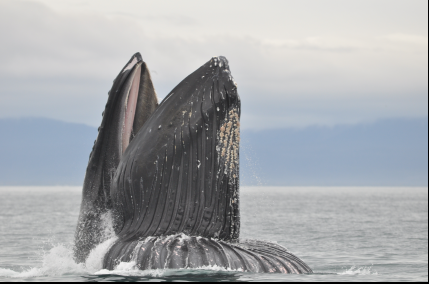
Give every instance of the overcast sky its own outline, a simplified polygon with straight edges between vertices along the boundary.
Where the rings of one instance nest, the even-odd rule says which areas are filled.
[[[232,73],[237,82],[243,105],[243,127],[255,129],[315,125],[330,125],[373,121],[377,119],[399,117],[426,117],[428,113],[428,0],[356,0],[204,1],[163,1],[123,0],[119,1],[97,0],[90,1],[68,0],[0,0],[0,117],[41,116],[98,126],[112,81],[134,52],[140,51],[151,71],[157,93],[161,99],[184,78],[215,55],[225,55],[229,60]]]

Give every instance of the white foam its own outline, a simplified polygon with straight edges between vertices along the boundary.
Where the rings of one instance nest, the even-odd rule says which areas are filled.
[[[55,246],[46,253],[43,253],[42,258],[42,263],[41,267],[35,267],[26,269],[22,271],[15,271],[8,269],[0,269],[0,277],[17,278],[27,278],[45,276],[58,276],[66,274],[75,273],[80,274],[85,273],[84,265],[75,263],[73,259],[73,252],[71,248],[69,248],[62,244]]]
[[[0,268],[0,277],[6,277],[10,278],[15,276],[20,273],[18,272],[12,271],[14,270]]]
[[[164,276],[167,272],[167,270],[158,270],[160,269],[152,270],[145,270],[143,271],[138,269],[138,268],[135,261],[130,261],[132,262],[122,262],[117,265],[114,270],[108,270],[104,269],[94,273],[96,275],[111,275],[132,276],[146,276],[157,277]]]
[[[214,265],[215,266],[203,266],[198,268],[194,268],[190,269],[190,268],[181,269],[179,270],[184,270],[201,271],[208,271],[225,272],[243,272],[243,270],[241,269],[236,269],[226,268]]]
[[[116,237],[109,239],[96,247],[92,250],[87,259],[85,263],[85,267],[88,273],[93,273],[102,269],[103,264],[103,260],[105,255],[111,246],[117,239]]]
[[[115,241],[116,237],[109,239],[96,247],[89,255],[85,263],[76,263],[73,258],[73,249],[63,244],[56,245],[46,252],[43,252],[41,256],[41,267],[32,267],[25,269],[22,271],[16,271],[9,269],[0,268],[0,277],[13,278],[27,278],[47,276],[59,276],[67,274],[95,274],[102,269],[102,264],[104,256],[110,247]],[[122,266],[118,266],[118,270],[131,271],[130,269],[125,269],[126,265],[122,263]]]
[[[102,238],[103,242],[94,248],[90,253],[85,263],[85,266],[88,272],[94,272],[99,271],[102,267],[104,257],[113,243],[117,240],[114,230],[113,223],[113,217],[110,211],[101,216],[102,226]]]
[[[13,278],[29,278],[34,277],[41,276],[41,272],[36,268],[32,268],[30,269],[22,272],[18,272],[8,269],[0,269],[0,277]]]
[[[143,271],[138,269],[135,261],[131,261],[129,262],[122,262],[116,266],[114,270],[108,270],[104,269],[94,273],[94,275],[109,275],[132,276],[143,276],[160,277],[172,275],[183,274],[183,273],[190,274],[194,273],[199,274],[205,271],[218,272],[242,272],[242,270],[227,269],[223,267],[215,266],[205,266],[198,268],[167,269],[163,269],[145,270]]]
[[[372,266],[368,267],[359,267],[353,266],[345,271],[337,274],[340,275],[378,275],[378,272],[376,271],[372,271]]]
[[[110,247],[117,239],[114,232],[113,225],[113,219],[111,213],[107,213],[102,216],[102,230],[103,228],[102,238],[104,242],[95,247],[90,253],[85,263],[85,264],[74,262],[72,245],[58,244],[53,244],[52,239],[46,243],[53,245],[51,249],[47,251],[43,251],[40,255],[41,259],[41,267],[32,267],[25,269],[22,271],[16,271],[9,269],[0,268],[0,277],[15,278],[26,278],[46,276],[59,276],[67,274],[92,274],[98,271],[102,268],[102,262],[106,253]]]

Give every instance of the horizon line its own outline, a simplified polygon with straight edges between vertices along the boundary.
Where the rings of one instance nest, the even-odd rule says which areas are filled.
[[[407,121],[416,120],[427,120],[429,123],[429,115],[421,116],[408,117],[404,116],[392,117],[388,117],[368,120],[366,121],[354,122],[350,122],[327,124],[314,124],[290,126],[278,127],[256,128],[245,127],[244,130],[260,131],[264,130],[281,129],[303,129],[316,127],[317,128],[332,128],[346,126],[371,125],[381,122],[385,121],[400,120],[409,120]],[[49,117],[39,116],[21,116],[17,117],[0,117],[0,120],[21,120],[32,119],[49,120],[62,123],[80,125],[89,127],[93,128],[97,128],[98,126],[85,123],[81,122],[70,121],[53,118]]]

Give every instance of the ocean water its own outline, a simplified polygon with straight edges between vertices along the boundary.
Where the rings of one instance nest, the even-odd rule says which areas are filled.
[[[260,239],[278,242],[306,262],[316,273],[309,275],[254,274],[214,267],[207,267],[195,270],[165,270],[137,271],[133,263],[122,263],[113,271],[101,270],[101,261],[109,243],[103,244],[95,249],[85,265],[73,263],[71,247],[81,199],[81,189],[77,187],[0,187],[0,281],[250,281],[428,281],[428,188],[316,187],[312,188],[296,187],[242,187],[241,192],[242,238]]]

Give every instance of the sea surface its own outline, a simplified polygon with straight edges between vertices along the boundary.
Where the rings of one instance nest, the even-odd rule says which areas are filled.
[[[122,263],[113,271],[101,270],[101,261],[106,249],[97,247],[85,265],[73,262],[71,248],[81,200],[81,187],[0,187],[0,281],[247,281],[428,281],[428,188],[334,187],[241,187],[241,211],[242,221],[241,238],[267,240],[276,242],[284,246],[307,263],[316,273],[309,275],[254,274],[238,271],[230,271],[217,267],[208,267],[197,269],[137,271],[133,263]]]

